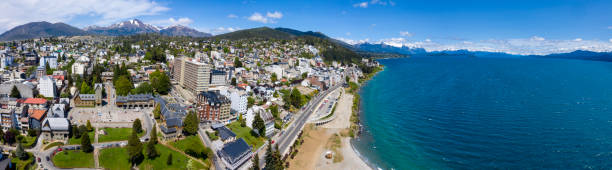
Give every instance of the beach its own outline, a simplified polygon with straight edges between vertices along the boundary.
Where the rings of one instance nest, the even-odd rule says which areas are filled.
[[[298,148],[298,152],[293,159],[288,159],[291,165],[288,169],[318,169],[322,170],[331,169],[372,169],[360,157],[358,153],[353,148],[351,144],[351,138],[348,134],[350,125],[350,118],[352,111],[352,105],[353,95],[343,92],[336,107],[335,116],[337,117],[332,121],[326,124],[319,126],[315,126],[311,124],[304,128],[303,141]],[[327,153],[331,153],[333,156],[329,159],[325,157]]]

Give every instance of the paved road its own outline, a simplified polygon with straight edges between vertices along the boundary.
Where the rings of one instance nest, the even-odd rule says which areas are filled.
[[[317,96],[310,102],[308,104],[302,111],[301,109],[301,114],[297,114],[299,115],[295,120],[284,132],[279,138],[277,142],[281,153],[281,155],[285,155],[288,150],[293,143],[297,136],[302,130],[307,121],[310,116],[314,111],[317,106],[326,96],[340,87],[341,87],[339,84],[321,93]]]
[[[213,161],[212,161],[215,167],[215,170],[221,170],[226,169],[222,167],[224,165],[221,160],[217,157],[217,154],[215,148],[211,147],[213,146],[212,143],[208,137],[208,136],[203,128],[199,128],[198,133],[201,139],[205,146],[210,148],[214,152],[213,155]]]

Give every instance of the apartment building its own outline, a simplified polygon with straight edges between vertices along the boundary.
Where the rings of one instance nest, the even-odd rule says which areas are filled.
[[[210,84],[210,79],[211,69],[209,63],[201,62],[195,59],[182,57],[183,58],[175,58],[173,66],[174,68],[173,73],[173,77],[176,82],[183,88],[189,91],[193,94],[196,95],[202,92],[207,90]]]
[[[232,117],[230,113],[230,107],[231,103],[229,99],[218,92],[220,91],[207,91],[205,92],[201,92],[197,97],[198,105],[197,110],[198,108],[198,116],[201,122],[214,122],[229,123]]]

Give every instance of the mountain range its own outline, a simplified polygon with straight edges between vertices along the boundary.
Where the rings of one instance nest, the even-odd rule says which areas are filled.
[[[351,45],[339,40],[331,38],[321,32],[305,31],[301,31],[288,28],[275,28],[263,27],[241,30],[214,36],[208,33],[204,33],[185,26],[178,25],[162,28],[144,23],[138,19],[134,19],[114,24],[106,27],[96,26],[89,26],[84,29],[80,29],[65,23],[33,22],[18,26],[0,34],[0,41],[7,41],[29,39],[42,37],[65,36],[95,35],[120,36],[150,33],[154,33],[166,36],[210,37],[217,39],[228,39],[232,40],[243,39],[279,39],[283,40],[302,39],[312,44],[318,43],[333,47],[322,51],[322,55],[332,56],[331,58],[343,60],[354,60],[358,57],[379,57],[379,58],[415,56],[461,56],[484,57],[526,57],[549,58],[580,59],[587,60],[608,61],[612,62],[612,52],[596,52],[579,50],[575,52],[544,55],[516,55],[498,52],[455,50],[427,52],[425,49],[405,46],[399,47],[389,45],[382,43],[377,44],[367,43],[363,43]]]
[[[189,27],[178,25],[162,28],[148,24],[146,24],[137,19],[130,20],[121,22],[106,27],[96,26],[91,26],[81,29],[62,23],[37,22],[33,22],[18,26],[1,34],[0,35],[0,41],[7,41],[29,39],[42,37],[65,36],[92,35],[121,36],[150,33],[156,33],[167,36],[180,36],[203,37],[209,37],[213,35],[201,32]]]

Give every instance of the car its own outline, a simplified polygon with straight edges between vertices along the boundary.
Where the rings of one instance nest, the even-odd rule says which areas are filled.
[[[50,160],[49,156],[46,156],[46,161],[49,161]]]
[[[271,140],[271,144],[274,144],[276,142],[273,140]]]
[[[58,148],[57,151],[62,151],[63,149],[62,148]]]
[[[37,157],[37,161],[40,162],[41,162],[41,161],[40,157]]]

